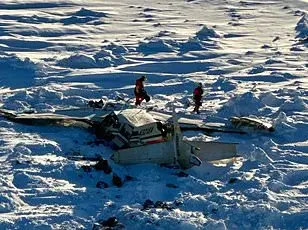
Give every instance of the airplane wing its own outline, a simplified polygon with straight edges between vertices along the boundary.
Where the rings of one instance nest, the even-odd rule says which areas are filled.
[[[9,120],[20,123],[30,125],[53,125],[72,126],[77,127],[88,128],[93,125],[93,121],[85,117],[72,117],[64,115],[51,113],[29,113],[31,114],[23,113],[19,114],[9,110],[4,109],[0,109],[0,115],[4,117]]]
[[[181,130],[197,130],[195,131],[202,130],[210,133],[213,132],[221,132],[234,133],[238,133],[242,134],[246,133],[245,131],[235,128],[231,127],[227,127],[224,123],[206,123],[201,120],[195,119],[183,118],[179,118],[178,121]],[[172,115],[154,111],[149,111],[148,113],[152,115],[154,119],[158,121],[165,122],[173,117],[172,116]]]

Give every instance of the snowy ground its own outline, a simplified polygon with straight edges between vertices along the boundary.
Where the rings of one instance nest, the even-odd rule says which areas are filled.
[[[150,104],[164,111],[171,111],[170,102],[175,100],[176,110],[179,114],[214,122],[226,121],[230,117],[236,115],[253,115],[275,123],[276,131],[270,134],[222,135],[217,133],[207,136],[202,133],[192,132],[185,134],[190,138],[222,140],[239,143],[238,152],[243,157],[225,165],[204,164],[186,171],[188,177],[178,177],[179,169],[171,169],[149,164],[145,165],[119,166],[109,160],[114,172],[109,174],[94,170],[87,172],[81,167],[94,163],[68,159],[70,155],[92,156],[101,155],[108,159],[112,151],[103,146],[92,144],[96,137],[81,129],[58,127],[41,127],[21,125],[0,118],[0,229],[91,229],[96,222],[115,216],[124,229],[308,229],[308,58],[307,45],[308,27],[308,0],[186,0],[150,1],[124,0],[120,1],[2,0],[0,6],[0,105],[4,108],[20,111],[31,110],[42,112],[85,105],[89,99],[114,98],[119,95],[127,99],[132,97],[135,79],[146,73],[148,80],[145,86],[152,97]],[[185,101],[190,98],[196,82],[203,82],[206,91],[201,115],[191,115],[192,108],[185,108]],[[165,202],[169,208],[159,207],[144,208],[144,202],[148,200]],[[113,185],[111,176],[115,173],[125,179],[122,188]],[[108,188],[96,188],[98,181],[103,181],[108,184]]]

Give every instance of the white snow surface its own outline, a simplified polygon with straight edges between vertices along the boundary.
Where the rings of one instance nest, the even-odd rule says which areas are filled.
[[[132,97],[135,80],[142,75],[147,75],[146,89],[152,97],[148,105],[165,112],[172,111],[170,102],[174,101],[178,115],[201,119],[208,122],[225,122],[232,116],[247,116],[252,115],[273,123],[276,129],[274,133],[251,133],[244,135],[214,133],[208,136],[201,132],[188,132],[183,135],[191,139],[237,142],[240,158],[226,164],[203,163],[201,167],[194,167],[186,171],[188,177],[178,177],[179,169],[171,169],[152,164],[121,166],[114,163],[110,158],[112,152],[108,147],[94,144],[95,135],[78,128],[30,126],[17,124],[0,117],[0,229],[92,229],[95,223],[115,216],[125,229],[308,229],[308,85],[307,18],[308,2],[304,0],[167,0],[136,0],[106,1],[96,0],[87,1],[77,0],[1,0],[0,7],[0,103],[2,108],[23,111],[51,112],[60,109],[83,106],[91,99],[108,98],[112,100],[119,96],[127,100]],[[95,163],[68,158],[72,155],[91,156],[102,156],[107,159],[113,170],[111,174],[93,170],[86,172],[81,167]],[[205,93],[200,115],[192,114],[192,109],[185,106],[197,82],[203,82]],[[172,209],[156,208],[143,209],[143,204],[148,199],[154,202],[161,201],[171,205]],[[124,180],[123,187],[116,187],[112,182],[113,172],[122,178],[130,176],[133,180]],[[96,188],[98,181],[104,181],[109,188]]]

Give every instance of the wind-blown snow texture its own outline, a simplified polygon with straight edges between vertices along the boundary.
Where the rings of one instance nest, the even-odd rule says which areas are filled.
[[[206,140],[212,139],[239,143],[238,150],[242,157],[225,165],[204,163],[201,168],[194,167],[181,174],[179,169],[164,168],[153,164],[124,166],[116,165],[110,159],[111,149],[94,143],[95,137],[84,130],[60,127],[40,127],[17,124],[0,117],[0,229],[92,229],[95,223],[115,216],[120,223],[116,228],[140,229],[308,229],[308,95],[307,16],[308,2],[304,0],[243,1],[225,0],[192,0],[148,1],[126,0],[119,1],[5,0],[0,3],[0,105],[4,108],[20,111],[52,112],[57,109],[85,105],[89,99],[108,98],[112,100],[119,96],[128,99],[133,97],[135,79],[146,73],[148,80],[145,87],[152,96],[149,105],[163,111],[172,111],[170,101],[174,100],[178,114],[213,122],[225,122],[233,115],[253,115],[275,123],[276,131],[270,134],[251,133],[246,135],[214,134],[210,136],[196,132],[184,134],[188,138]],[[69,155],[102,156],[108,159],[113,171],[110,175],[84,166],[95,163],[70,159]],[[191,115],[192,109],[185,106],[197,81],[205,85],[205,96],[200,115]],[[111,179],[115,172],[124,182],[122,187],[114,186]],[[147,200],[164,202],[145,209],[144,204]]]

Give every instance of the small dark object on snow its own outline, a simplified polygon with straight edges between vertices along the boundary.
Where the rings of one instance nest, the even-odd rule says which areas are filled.
[[[211,211],[212,213],[217,214],[218,210],[219,209],[213,208]]]
[[[179,206],[183,204],[183,201],[181,200],[175,200],[174,203],[175,206]]]
[[[143,210],[150,209],[155,207],[154,202],[151,200],[148,199],[144,202],[143,206]]]
[[[147,199],[144,203],[143,206],[143,210],[151,209],[153,208],[157,208],[170,210],[173,208],[170,205],[165,202],[160,201],[156,201],[155,203],[151,200]]]
[[[96,185],[96,188],[108,188],[108,184],[106,182],[102,181],[98,181]]]
[[[175,175],[179,176],[177,177],[188,177],[189,174],[186,173],[182,171],[181,171]]]
[[[112,181],[114,185],[118,187],[122,187],[123,183],[121,178],[117,175],[114,173],[113,176]]]
[[[84,172],[91,172],[91,166],[87,165],[84,165],[80,167],[82,168]]]
[[[178,188],[178,186],[170,183],[169,183],[165,185],[169,188]]]
[[[104,159],[100,159],[94,166],[94,168],[97,170],[101,170],[105,172],[103,173],[109,174],[113,171],[112,170],[110,166],[108,165],[108,161]]]
[[[116,217],[110,217],[109,219],[105,220],[101,220],[93,226],[92,230],[109,230],[124,229],[123,223],[122,225],[119,221],[118,221]]]
[[[156,201],[154,207],[157,208],[162,208],[163,207],[165,203],[161,201]]]
[[[131,181],[135,180],[135,178],[131,176],[127,175],[125,177],[126,182],[127,181]]]
[[[94,108],[103,108],[104,107],[104,103],[102,99],[98,101],[90,100],[88,103],[89,107]]]
[[[281,37],[277,36],[271,41],[274,42],[280,39],[280,38]]]
[[[160,201],[156,201],[154,206],[156,207],[154,208],[159,208],[164,209],[171,210],[172,208],[170,205],[165,202]]]
[[[235,183],[236,182],[240,180],[237,178],[231,178],[228,183],[231,184]]]

